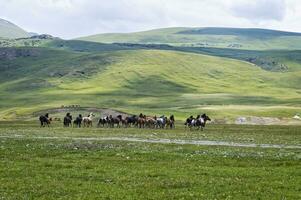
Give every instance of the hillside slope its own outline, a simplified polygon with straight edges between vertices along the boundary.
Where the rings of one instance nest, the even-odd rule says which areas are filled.
[[[128,43],[151,44],[168,44],[178,46],[203,47],[228,48],[255,50],[280,49],[301,49],[301,34],[299,33],[288,32],[262,29],[252,29],[230,28],[166,28],[164,29],[159,29],[148,31],[129,33],[100,34],[79,38],[78,40],[107,43]]]
[[[8,39],[18,38],[29,37],[30,35],[30,34],[16,25],[6,20],[2,19],[0,19],[0,38],[10,38]]]
[[[132,50],[96,52],[79,52],[41,48],[5,48],[6,56],[0,59],[1,74],[0,79],[0,115],[4,118],[13,118],[23,116],[42,109],[78,104],[82,106],[114,108],[132,113],[144,112],[151,113],[175,113],[181,118],[192,112],[206,112],[216,117],[237,116],[242,114],[247,115],[253,114],[261,116],[289,116],[301,111],[298,107],[301,103],[301,93],[300,88],[301,70],[283,73],[270,72],[248,63],[231,59],[181,52],[157,50]]]

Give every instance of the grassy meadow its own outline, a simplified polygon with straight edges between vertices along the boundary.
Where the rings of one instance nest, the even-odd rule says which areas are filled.
[[[289,126],[249,126],[227,125],[209,125],[204,132],[185,130],[180,123],[175,130],[159,130],[128,128],[124,129],[93,128],[89,129],[63,128],[61,123],[54,123],[51,128],[39,128],[38,123],[28,122],[0,122],[0,195],[2,199],[127,199],[257,199],[300,199],[300,149],[231,147],[223,146],[209,146],[132,142],[113,140],[96,140],[102,138],[115,137],[165,139],[234,141],[242,143],[300,145],[301,138],[299,127]],[[91,140],[79,140],[79,138],[90,138]]]

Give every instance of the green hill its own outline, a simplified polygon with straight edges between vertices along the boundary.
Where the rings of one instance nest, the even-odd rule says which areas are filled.
[[[182,52],[159,50],[122,50],[90,52],[80,52],[63,49],[27,48],[0,48],[1,53],[0,66],[1,73],[0,78],[0,116],[7,119],[26,116],[36,111],[49,108],[78,104],[84,107],[108,107],[132,113],[144,112],[153,114],[174,113],[181,119],[191,113],[206,112],[216,118],[233,117],[244,115],[290,117],[300,111],[301,97],[300,85],[301,69],[296,67],[294,71],[280,72],[271,72],[249,63],[232,59]],[[297,62],[289,64],[289,66],[300,66]]]
[[[158,29],[149,31],[130,33],[123,33],[101,34],[78,38],[78,40],[106,43],[128,43],[151,44],[167,44],[175,46],[204,47],[227,48],[257,50],[280,49],[285,49],[296,50],[301,49],[301,34],[297,33],[280,31],[263,29],[252,29],[230,28],[167,28],[163,29]]]
[[[32,113],[42,110],[61,107],[61,105],[78,105],[82,107],[111,108],[130,113],[165,114],[175,113],[178,119],[182,119],[191,114],[205,112],[217,119],[234,119],[240,116],[291,117],[297,113],[301,113],[301,92],[300,88],[301,80],[301,51],[299,47],[300,34],[287,32],[260,29],[190,28],[168,28],[137,33],[125,34],[107,34],[84,38],[80,40],[64,40],[47,35],[40,35],[29,38],[0,39],[0,119],[32,118]],[[211,37],[213,45],[203,45],[199,42],[203,40],[208,41]],[[231,45],[235,42],[240,42],[238,46]]]
[[[11,39],[16,38],[20,38],[29,37],[30,35],[30,34],[16,25],[6,20],[2,19],[0,19],[0,38],[9,38]]]

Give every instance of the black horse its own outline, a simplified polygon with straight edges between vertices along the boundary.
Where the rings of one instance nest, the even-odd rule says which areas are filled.
[[[199,115],[195,118],[192,116],[191,115],[188,119],[187,117],[185,124],[184,122],[185,127],[189,127],[191,129],[192,127],[196,127],[197,129],[201,129],[202,132],[205,127],[207,121],[211,121],[211,119],[205,114],[201,114],[203,115]]]
[[[192,116],[188,117],[190,118],[187,118],[184,124],[185,126],[185,128],[190,127],[191,127],[192,121],[196,119]]]
[[[40,125],[40,127],[45,127],[47,124],[48,128],[50,124],[52,120],[53,119],[49,118],[49,114],[47,112],[46,114],[39,117]]]
[[[71,117],[70,113],[67,113],[65,117],[64,118],[64,122],[63,120],[64,127],[69,127],[72,123],[72,115]]]
[[[134,116],[129,116],[125,118],[125,126],[127,127],[131,127],[131,125],[136,126],[137,126],[138,118],[136,115],[132,115]]]
[[[98,127],[103,126],[101,127],[105,127],[106,124],[109,125],[109,118],[107,115],[106,117],[100,118],[98,122]]]
[[[81,126],[82,120],[82,116],[80,113],[78,117],[76,117],[76,118],[73,122],[73,126],[80,128]]]
[[[174,115],[171,115],[167,121],[167,123],[170,129],[176,128],[175,127],[175,119]]]
[[[200,129],[200,127],[202,132],[204,128],[205,128],[206,124],[207,121],[211,121],[211,119],[205,114],[202,115],[198,118],[197,119],[195,123],[195,127],[196,125],[197,129]]]

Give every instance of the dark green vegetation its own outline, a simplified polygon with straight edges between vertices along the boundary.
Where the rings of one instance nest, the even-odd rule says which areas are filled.
[[[14,38],[29,37],[30,35],[29,33],[12,23],[6,20],[2,19],[0,19],[0,38]]]
[[[68,139],[44,139],[35,137],[55,136],[62,137],[106,137],[110,136],[172,138],[195,139],[204,137],[208,139],[214,139],[216,134],[219,141],[227,140],[232,137],[241,138],[241,142],[249,143],[253,142],[264,143],[270,138],[277,144],[300,142],[300,130],[296,127],[287,127],[277,126],[273,127],[251,126],[221,126],[209,125],[204,133],[185,131],[179,128],[175,131],[163,130],[111,129],[64,129],[59,127],[39,129],[36,124],[22,122],[0,122],[0,194],[2,199],[58,199],[154,199],[300,199],[300,170],[300,149],[276,149],[248,148],[165,144],[156,144],[114,141],[84,141]],[[23,139],[14,136],[15,134],[27,136]],[[16,138],[3,138],[4,135]],[[264,134],[265,141],[260,140]]]

